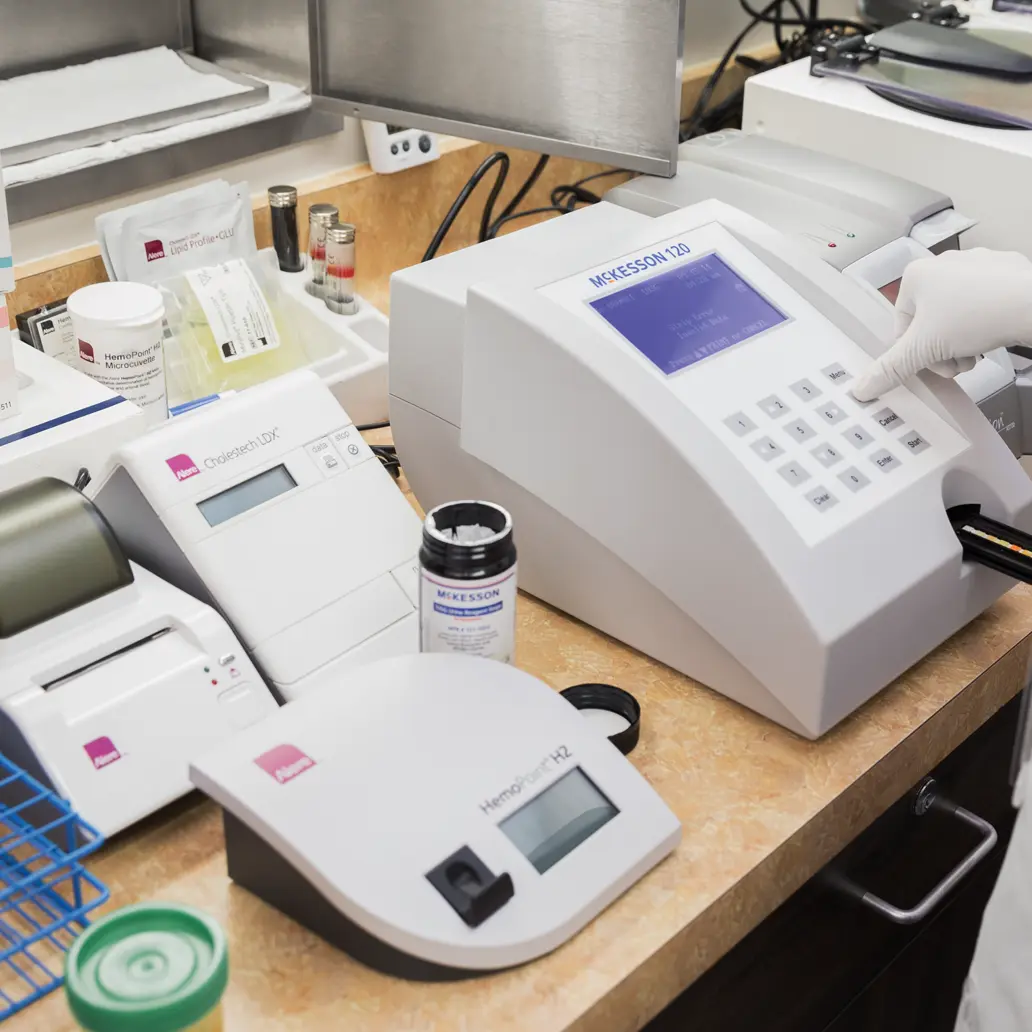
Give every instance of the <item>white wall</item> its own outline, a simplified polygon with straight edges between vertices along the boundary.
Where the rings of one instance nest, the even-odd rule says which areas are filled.
[[[684,39],[684,58],[686,66],[718,59],[733,39],[748,23],[749,19],[736,0],[687,0]],[[856,12],[856,0],[822,0],[820,10],[821,17],[854,17]],[[762,46],[773,39],[771,28],[760,26],[748,39],[746,46]],[[750,0],[751,6],[758,11],[770,0]],[[802,0],[803,9],[807,8],[806,0]]]

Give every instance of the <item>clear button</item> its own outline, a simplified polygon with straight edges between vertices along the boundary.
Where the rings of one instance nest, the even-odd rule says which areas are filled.
[[[814,508],[821,512],[825,512],[838,505],[838,500],[829,490],[822,486],[811,490],[806,494],[806,498]]]
[[[352,467],[372,457],[374,453],[353,425],[334,432],[331,436],[334,446],[348,467]]]

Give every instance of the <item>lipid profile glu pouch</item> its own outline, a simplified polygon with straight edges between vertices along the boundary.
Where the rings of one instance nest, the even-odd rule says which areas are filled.
[[[126,279],[142,283],[153,284],[188,272],[193,269],[215,265],[234,259],[251,259],[257,254],[251,205],[246,183],[232,187],[232,196],[201,207],[191,207],[156,217],[148,212],[128,218],[122,229],[120,247]]]
[[[146,215],[152,218],[158,218],[199,207],[206,207],[224,200],[228,202],[235,196],[233,190],[226,181],[220,179],[146,201],[104,213],[95,219],[95,226],[104,264],[109,280],[127,280],[121,244],[122,236],[126,222],[135,216]]]

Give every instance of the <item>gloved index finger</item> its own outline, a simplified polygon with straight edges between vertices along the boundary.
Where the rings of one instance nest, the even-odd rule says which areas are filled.
[[[914,267],[918,263],[911,263],[904,272],[895,304],[896,320],[896,334],[897,338],[903,335],[909,327],[916,313],[917,307],[917,297],[916,282],[920,277],[920,270]]]
[[[905,382],[913,376],[923,367],[918,340],[913,330],[908,330],[881,356],[873,362],[867,371],[859,377],[851,392],[857,400],[863,402],[872,401]]]

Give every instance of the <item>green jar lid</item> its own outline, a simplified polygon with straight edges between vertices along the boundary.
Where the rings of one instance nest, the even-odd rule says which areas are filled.
[[[218,923],[199,910],[174,904],[140,904],[119,910],[88,928],[75,942],[66,961],[66,993],[70,1009],[81,1026],[90,1032],[179,1032],[198,1022],[218,1004],[228,983],[228,951],[224,933]]]

